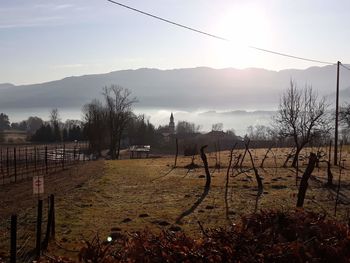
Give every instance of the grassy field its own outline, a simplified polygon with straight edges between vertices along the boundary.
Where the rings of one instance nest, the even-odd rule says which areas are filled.
[[[45,184],[47,193],[56,193],[56,243],[52,243],[49,252],[75,257],[84,238],[88,240],[98,232],[103,240],[113,231],[135,231],[147,228],[157,232],[166,229],[177,231],[181,229],[190,235],[196,236],[201,234],[200,224],[205,228],[215,228],[235,222],[241,215],[252,213],[257,209],[274,209],[287,210],[295,208],[297,191],[295,169],[281,167],[290,149],[274,149],[265,162],[264,169],[259,168],[259,174],[263,177],[264,191],[257,203],[257,185],[249,157],[246,156],[243,169],[230,170],[227,199],[225,199],[226,174],[229,157],[229,152],[220,152],[221,170],[215,169],[215,153],[208,154],[212,181],[209,193],[193,212],[180,222],[175,222],[181,214],[190,208],[202,195],[205,182],[205,174],[200,157],[196,156],[195,163],[201,167],[191,170],[184,167],[192,162],[190,157],[179,157],[177,168],[173,169],[174,156],[166,156],[157,158],[110,161],[94,161],[48,177]],[[19,182],[21,183],[1,187],[0,200],[0,245],[4,254],[8,253],[9,232],[6,226],[11,213],[19,213],[19,233],[24,236],[25,232],[31,236],[27,244],[34,244],[35,214],[36,199],[32,196],[31,181]],[[315,168],[308,190],[304,207],[309,210],[325,213],[329,218],[333,218],[336,193],[336,188],[326,188],[326,165],[322,162],[320,168]],[[336,218],[347,222],[349,217],[350,177],[347,164],[349,149],[343,149],[343,156],[345,167],[342,171],[339,206]],[[251,150],[258,168],[267,149]],[[308,150],[301,155],[299,176],[301,176],[307,163]],[[338,183],[339,167],[333,167],[334,183]],[[238,156],[239,151],[235,151],[233,155]]]

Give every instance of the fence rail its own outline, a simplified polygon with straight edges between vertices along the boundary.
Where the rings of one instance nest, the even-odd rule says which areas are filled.
[[[31,177],[35,175],[42,175],[56,172],[77,164],[82,161],[90,160],[87,154],[88,147],[88,143],[84,142],[77,143],[57,144],[40,145],[14,146],[7,145],[5,146],[0,145],[0,184],[6,184],[16,182],[23,179]]]

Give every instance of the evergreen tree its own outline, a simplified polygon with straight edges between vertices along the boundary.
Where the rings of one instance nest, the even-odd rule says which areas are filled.
[[[10,123],[8,115],[4,114],[5,113],[0,113],[0,131],[2,131],[10,128]]]
[[[70,136],[69,138],[70,132],[68,134],[68,131],[65,127],[62,132],[62,138],[64,142],[69,141],[70,141]]]
[[[38,142],[54,142],[55,140],[55,138],[51,127],[48,123],[47,125],[43,124],[34,134],[31,139],[31,141]]]

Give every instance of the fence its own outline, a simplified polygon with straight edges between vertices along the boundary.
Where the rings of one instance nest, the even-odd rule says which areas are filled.
[[[37,175],[49,174],[66,168],[82,161],[88,160],[87,155],[88,143],[84,142],[78,142],[80,143],[59,144],[39,145],[17,146],[0,146],[0,184],[5,184],[19,181],[19,180]]]
[[[46,200],[38,199],[38,202],[36,212],[36,216],[32,215],[34,218],[28,222],[28,218],[14,214],[11,217],[9,221],[7,221],[6,228],[8,230],[3,238],[9,241],[7,247],[3,242],[0,244],[5,245],[2,252],[4,257],[0,258],[0,262],[7,259],[10,263],[21,262],[31,262],[35,259],[39,258],[43,251],[45,251],[48,247],[50,240],[55,238],[55,214],[54,195],[50,195]]]

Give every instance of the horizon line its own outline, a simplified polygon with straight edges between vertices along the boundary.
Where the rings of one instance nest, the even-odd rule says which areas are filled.
[[[191,69],[198,69],[203,68],[217,70],[225,70],[229,69],[236,70],[240,70],[242,71],[252,69],[270,71],[275,72],[279,72],[289,70],[297,70],[301,71],[303,70],[307,70],[311,68],[320,68],[336,66],[337,65],[327,65],[323,66],[311,66],[304,68],[288,68],[276,70],[259,67],[248,67],[242,68],[230,67],[218,68],[207,66],[195,66],[191,67],[173,68],[165,68],[145,67],[133,68],[121,69],[113,70],[108,72],[94,73],[88,73],[80,75],[72,75],[57,79],[33,83],[22,83],[16,84],[12,82],[0,82],[0,85],[12,85],[18,87],[18,86],[37,85],[63,80],[69,78],[82,77],[87,76],[100,75],[104,75],[117,72],[124,71],[134,71],[147,69],[151,70],[168,71],[180,70]]]

